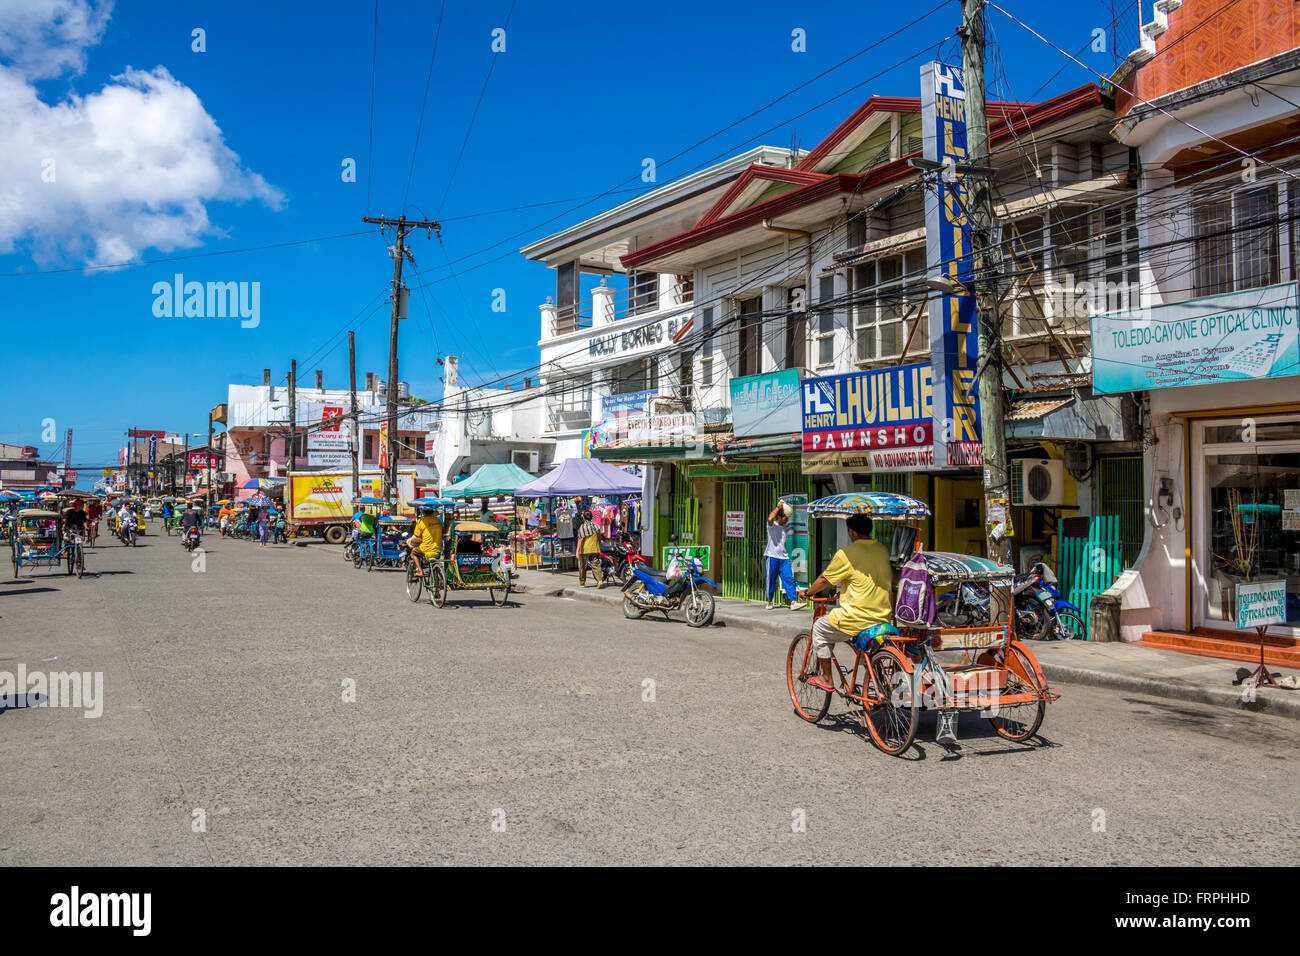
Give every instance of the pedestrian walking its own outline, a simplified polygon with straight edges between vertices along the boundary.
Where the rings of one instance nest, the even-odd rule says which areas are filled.
[[[604,587],[604,576],[600,558],[600,546],[602,535],[600,528],[593,520],[590,510],[582,511],[582,523],[577,530],[578,547],[579,586],[585,588],[588,566],[592,569],[599,589]]]
[[[267,547],[270,528],[270,520],[267,512],[263,511],[260,516],[258,523],[259,547]]]
[[[807,606],[807,601],[798,601],[791,563],[788,553],[787,544],[791,529],[789,523],[794,511],[793,507],[781,498],[767,519],[767,544],[764,552],[767,566],[767,611],[775,608],[774,599],[778,581],[787,596],[791,610],[798,610]]]

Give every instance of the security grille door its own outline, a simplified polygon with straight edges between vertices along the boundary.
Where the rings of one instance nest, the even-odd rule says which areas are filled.
[[[746,543],[745,538],[725,537],[725,512],[742,511],[746,508],[746,491],[747,483],[731,481],[723,483],[724,526],[724,536],[722,544],[722,553],[720,588],[723,597],[744,599],[747,595],[747,580],[748,566],[746,556]],[[751,523],[747,514],[746,519],[746,531],[748,532]]]
[[[764,552],[766,545],[766,518],[776,503],[775,484],[770,481],[753,481],[744,486],[748,492],[748,506],[746,510],[746,535],[744,539],[747,569],[747,594],[742,595],[751,600],[766,600],[766,581]]]
[[[1117,515],[1119,520],[1119,535],[1124,568],[1130,567],[1140,551],[1144,536],[1143,460],[1141,456],[1119,456],[1098,459],[1099,513],[1106,515]]]

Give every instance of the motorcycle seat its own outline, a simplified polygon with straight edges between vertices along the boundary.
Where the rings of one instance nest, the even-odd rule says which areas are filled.
[[[644,567],[639,567],[638,571],[662,583],[667,583],[667,577],[665,571]]]

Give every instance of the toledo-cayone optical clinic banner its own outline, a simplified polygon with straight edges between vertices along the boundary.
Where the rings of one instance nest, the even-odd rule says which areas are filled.
[[[1300,375],[1300,315],[1297,282],[1128,311],[1095,316],[1092,321],[1093,391],[1098,394]]]

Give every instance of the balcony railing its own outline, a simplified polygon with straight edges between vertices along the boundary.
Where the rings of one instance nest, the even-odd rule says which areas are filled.
[[[556,432],[561,431],[580,430],[590,426],[592,415],[591,404],[580,406],[573,406],[558,408],[550,408],[547,412],[551,430]]]

